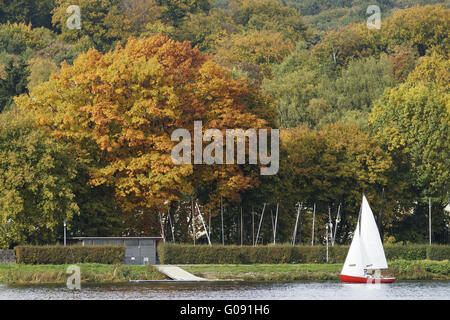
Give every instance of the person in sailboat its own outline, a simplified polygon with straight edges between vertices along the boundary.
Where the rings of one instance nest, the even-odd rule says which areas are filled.
[[[381,278],[381,271],[378,269],[376,269],[374,275],[375,278],[377,279]]]

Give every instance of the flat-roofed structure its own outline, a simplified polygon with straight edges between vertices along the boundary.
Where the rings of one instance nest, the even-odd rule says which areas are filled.
[[[157,252],[156,248],[159,241],[164,240],[160,237],[73,237],[68,239],[70,243],[76,244],[80,244],[84,246],[109,245],[118,245],[125,246],[125,255],[124,264],[140,265],[147,264],[154,264],[158,263]]]

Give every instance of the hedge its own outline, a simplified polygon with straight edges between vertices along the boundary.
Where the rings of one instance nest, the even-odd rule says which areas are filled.
[[[450,259],[450,246],[444,245],[434,245],[430,246],[427,246],[427,259],[430,260],[437,260],[439,261],[446,260]]]
[[[220,246],[171,244],[161,244],[157,247],[159,260],[163,264],[268,264],[291,263],[326,263],[326,248],[322,246],[293,246],[289,245],[263,246],[237,246],[233,245],[227,246]],[[336,246],[334,247],[329,247],[329,262],[342,263],[345,259],[348,250],[348,246]]]
[[[63,264],[86,263],[116,264],[123,263],[125,255],[125,246],[80,246],[76,245],[70,246],[55,246],[17,246],[14,248],[16,256],[16,262],[26,264]]]
[[[384,245],[386,259],[389,261],[398,260],[423,260],[427,258],[427,245]]]
[[[214,245],[212,246],[204,245],[178,244],[162,243],[157,247],[159,259],[162,264],[269,264],[292,263],[326,263],[326,246],[293,246],[289,245],[247,246],[240,246],[232,245],[228,246]],[[450,258],[450,246],[405,245],[385,245],[385,252],[388,261],[399,260],[445,260]],[[349,246],[329,246],[329,263],[344,263],[349,247]]]

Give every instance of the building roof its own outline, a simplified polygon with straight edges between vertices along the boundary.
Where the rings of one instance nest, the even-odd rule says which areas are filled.
[[[71,237],[66,239],[70,240],[155,240],[164,239],[161,237]]]

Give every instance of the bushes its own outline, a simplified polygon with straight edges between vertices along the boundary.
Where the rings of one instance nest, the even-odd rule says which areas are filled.
[[[421,260],[426,259],[427,255],[427,245],[390,245],[385,247],[385,253],[387,261],[396,260]]]
[[[160,263],[165,264],[271,264],[326,263],[326,246],[293,246],[289,245],[249,246],[216,246],[162,243],[157,247]],[[118,246],[18,246],[15,249],[17,263],[32,264],[62,264],[85,263],[122,264],[125,256],[125,247]],[[431,246],[425,245],[386,245],[385,250],[387,261],[402,260],[445,260],[450,259],[450,246],[435,245]],[[349,247],[345,246],[329,246],[329,263],[344,263]]]
[[[215,246],[199,245],[167,244],[158,245],[158,253],[161,263],[166,264],[268,264],[291,263],[326,263],[326,248],[322,246],[294,246],[288,245],[266,246]],[[334,247],[329,247],[329,262],[339,263],[343,263],[345,259],[349,246],[336,246]]]
[[[85,263],[119,264],[123,263],[125,252],[125,247],[121,246],[18,246],[14,248],[16,255],[16,259],[17,263],[32,264],[62,264]]]
[[[218,246],[175,244],[170,244],[166,243],[158,245],[158,253],[161,263],[166,264],[269,264],[292,263],[326,263],[326,247],[322,246],[293,246],[289,245],[263,246]],[[400,245],[385,246],[385,253],[388,261],[397,260],[422,260],[426,259],[435,260],[444,260],[450,258],[450,246],[407,245],[407,246]],[[329,248],[329,263],[344,263],[349,247],[347,246],[335,246]]]
[[[407,280],[450,280],[450,263],[447,261],[414,261],[398,260],[390,263],[389,267],[390,273],[398,279]]]
[[[434,245],[430,246],[427,246],[427,249],[426,256],[428,260],[438,260],[438,261],[450,259],[450,246],[440,245]]]
[[[157,269],[150,265],[142,265],[138,266],[134,265],[110,264],[85,263],[81,264],[76,264],[80,267],[81,275],[81,283],[125,283],[131,280],[164,280],[168,279],[164,274],[160,273]],[[8,265],[0,265],[0,283],[5,284],[36,284],[65,283],[70,275],[66,273],[68,265],[37,265],[12,264]]]
[[[393,245],[389,246],[385,246],[385,252],[387,260],[422,260],[426,259],[431,260],[436,260],[438,261],[450,259],[450,246],[444,245]]]

